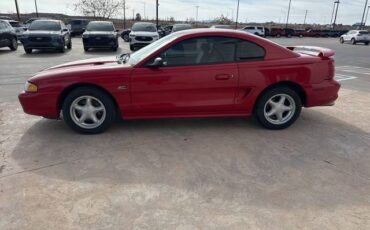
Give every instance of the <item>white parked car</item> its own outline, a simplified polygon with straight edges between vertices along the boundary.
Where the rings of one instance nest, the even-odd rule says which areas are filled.
[[[129,33],[130,48],[131,52],[137,48],[141,48],[159,39],[159,35],[155,24],[151,23],[143,22],[138,22],[133,25],[130,34]]]
[[[340,37],[340,43],[349,42],[353,44],[354,45],[357,43],[364,43],[365,45],[369,45],[370,41],[370,32],[365,30],[352,30],[345,34]]]
[[[245,27],[242,29],[241,30],[246,32],[254,34],[259,36],[263,36],[264,38],[265,34],[265,29],[264,27],[256,26],[248,26],[246,27]]]

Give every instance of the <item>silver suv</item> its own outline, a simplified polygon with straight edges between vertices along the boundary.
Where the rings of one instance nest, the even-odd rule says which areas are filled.
[[[369,31],[361,30],[352,30],[345,34],[340,37],[340,43],[349,42],[353,44],[354,45],[357,43],[364,43],[365,45],[369,45],[370,41],[370,33]]]
[[[130,46],[130,50],[133,51],[137,48],[141,48],[159,39],[159,35],[156,27],[155,24],[151,23],[142,22],[138,22],[133,25],[131,31],[129,35]]]

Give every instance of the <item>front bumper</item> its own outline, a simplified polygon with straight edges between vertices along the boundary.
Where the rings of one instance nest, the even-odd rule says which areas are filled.
[[[89,47],[94,48],[92,47],[99,48],[113,47],[117,46],[117,38],[113,37],[96,36],[93,36],[89,37],[84,37],[83,39],[83,43],[85,47]]]
[[[22,36],[20,39],[24,47],[30,49],[57,49],[62,48],[63,44],[63,42],[62,38],[61,38],[55,37],[57,38],[49,37],[43,37],[41,41],[35,41],[35,37],[26,37]]]
[[[338,97],[338,93],[341,86],[338,82],[333,79],[331,80],[325,80],[322,82],[318,84],[314,84],[309,87],[306,87],[306,101],[305,106],[307,107],[320,106],[327,106],[334,105],[334,104]]]
[[[24,91],[22,91],[18,96],[21,105],[25,113],[33,115],[41,116],[55,119],[59,118],[59,115],[57,111],[57,101],[58,95],[41,93],[28,93]]]

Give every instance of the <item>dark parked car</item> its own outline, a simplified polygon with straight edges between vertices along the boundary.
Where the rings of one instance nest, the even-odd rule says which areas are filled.
[[[285,28],[284,30],[283,28],[284,34],[286,37],[292,37],[294,34],[294,30],[293,29]]]
[[[84,33],[83,34],[82,39],[83,37],[83,42],[84,50],[87,51],[91,48],[110,48],[114,51],[116,51],[119,46],[118,40],[118,36],[117,31],[114,26],[112,22],[104,21],[93,21],[88,24]]]
[[[172,30],[172,32],[175,32],[185,30],[192,29],[192,28],[191,24],[174,24]]]
[[[63,22],[59,20],[37,20],[32,22],[28,29],[21,38],[21,41],[24,47],[25,53],[32,53],[32,49],[55,49],[60,52],[64,52],[66,45],[68,49],[72,49],[72,44],[70,32]]]
[[[0,48],[3,47],[8,47],[12,50],[17,50],[18,45],[17,36],[14,30],[11,25],[7,22],[3,20],[0,20]]]
[[[129,42],[129,35],[131,31],[131,29],[125,29],[127,30],[123,30],[121,33],[121,37],[125,42]]]
[[[74,19],[69,21],[69,28],[71,32],[71,36],[80,35],[85,31],[87,24],[88,26],[89,20],[85,19]]]
[[[165,36],[171,33],[172,31],[173,25],[166,25],[168,26],[163,26],[164,32],[165,32]]]
[[[274,37],[279,37],[284,36],[284,30],[280,28],[271,28],[268,35]]]

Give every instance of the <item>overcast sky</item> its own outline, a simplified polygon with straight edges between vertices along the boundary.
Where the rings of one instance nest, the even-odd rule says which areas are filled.
[[[205,20],[212,19],[223,14],[229,17],[236,17],[236,12],[237,0],[159,0],[160,5],[159,12],[161,18],[173,16],[178,20],[184,20],[187,18],[195,18],[196,12],[196,6],[199,6],[199,20]],[[285,22],[289,0],[240,0],[240,6],[239,21],[246,22],[267,22],[265,21]],[[305,11],[308,10],[307,23],[311,23],[330,24],[334,0],[292,0],[290,22],[297,23],[303,23],[304,19]],[[342,0],[339,9],[337,23],[351,24],[360,22],[365,4],[365,0]],[[75,15],[80,13],[75,12],[72,5],[75,0],[37,0],[39,12],[60,13]],[[126,0],[128,6],[127,15],[132,18],[133,10],[144,17],[144,7],[145,5],[146,16],[150,18],[155,18],[155,0]],[[26,13],[35,12],[34,0],[18,0],[19,8],[22,13]],[[3,13],[15,12],[15,5],[14,0],[0,0],[0,12]],[[121,18],[123,14],[119,14],[116,18]],[[368,21],[370,24],[370,15]]]

